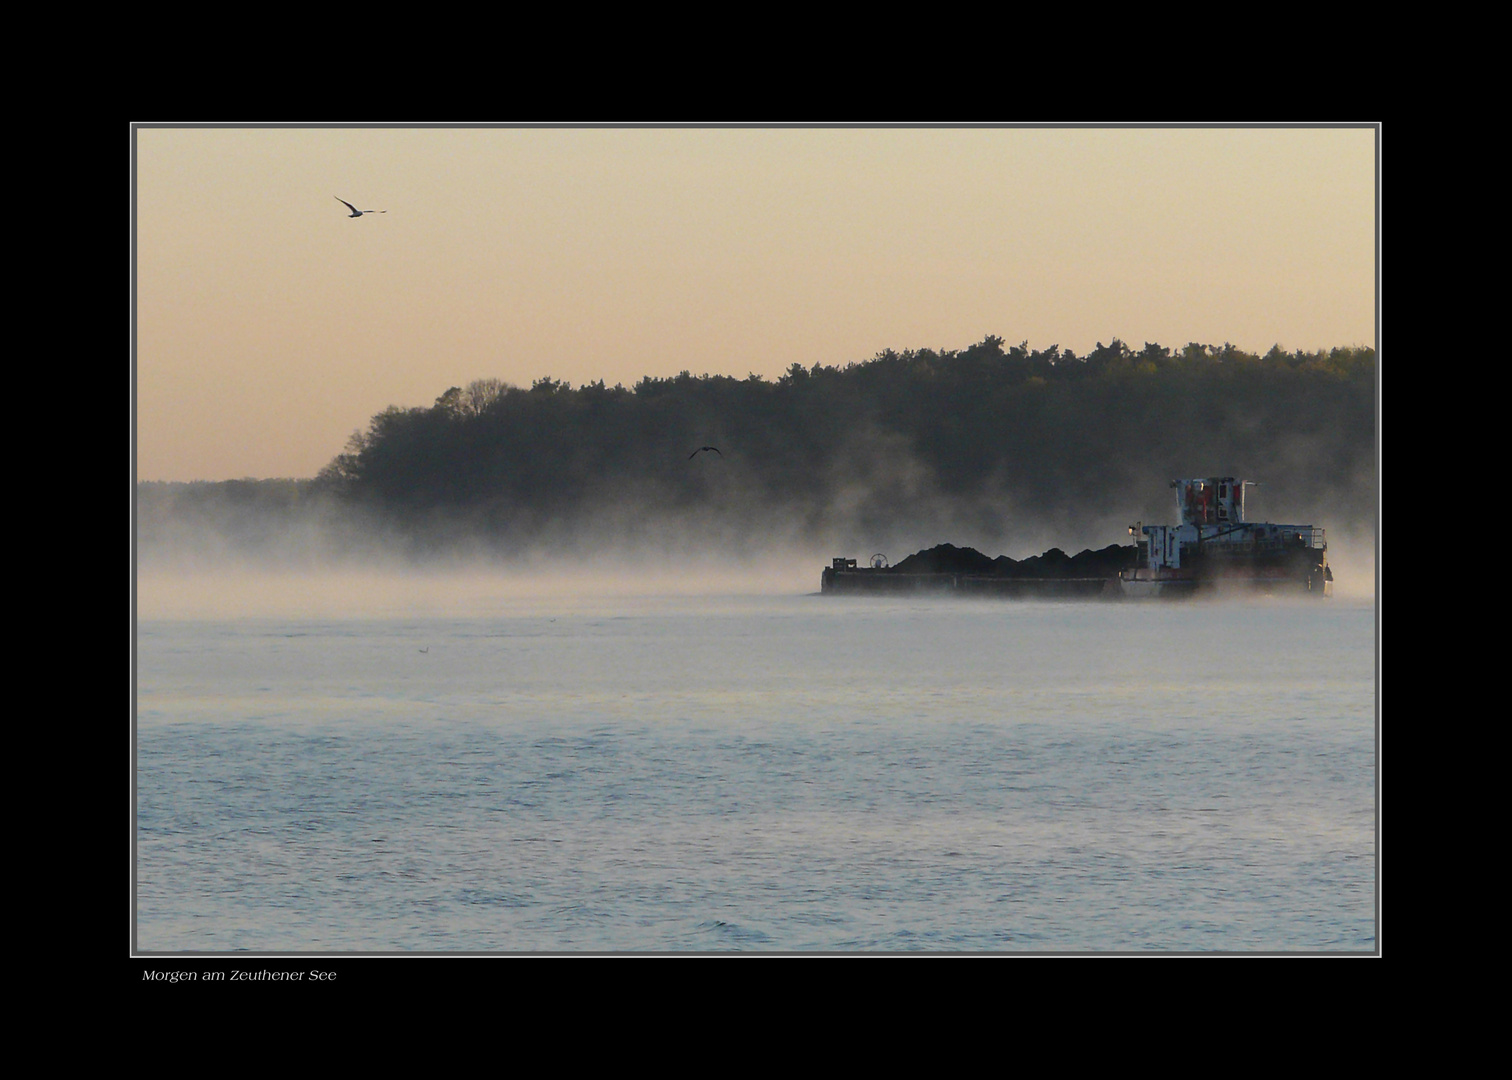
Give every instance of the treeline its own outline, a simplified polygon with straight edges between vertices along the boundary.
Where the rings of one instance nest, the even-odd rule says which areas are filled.
[[[1367,347],[1254,355],[1232,347],[1191,344],[1178,350],[1148,343],[1138,352],[1116,339],[1083,357],[1056,347],[1034,350],[991,336],[965,350],[888,352],[844,367],[794,365],[775,382],[706,375],[643,379],[630,388],[593,383],[576,388],[546,377],[525,390],[490,379],[446,391],[430,408],[388,408],[321,473],[320,482],[351,501],[411,525],[458,513],[486,534],[506,538],[609,515],[617,520],[681,513],[761,530],[765,521],[808,536],[869,529],[891,534],[912,514],[968,520],[977,535],[1023,533],[1025,522],[1069,526],[1121,517],[1170,518],[1169,478],[1221,474],[1260,479],[1267,517],[1302,512],[1367,521],[1374,512],[1375,352]],[[720,452],[688,455],[705,444]]]
[[[1117,340],[1082,357],[1056,347],[1035,350],[991,336],[965,350],[892,352],[842,367],[793,365],[777,380],[689,374],[642,380],[631,387],[539,380],[526,390],[489,379],[449,389],[428,408],[392,407],[377,415],[299,497],[339,502],[422,546],[479,541],[509,549],[588,536],[610,543],[702,534],[715,543],[760,545],[778,539],[924,547],[947,541],[1003,551],[1017,541],[1076,550],[1125,540],[1124,523],[1175,519],[1170,478],[1228,474],[1263,482],[1251,495],[1251,516],[1345,528],[1374,516],[1375,352],[1367,347],[1255,355],[1228,345],[1132,348]]]

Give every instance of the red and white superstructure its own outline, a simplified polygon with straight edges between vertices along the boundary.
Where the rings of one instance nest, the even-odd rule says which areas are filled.
[[[1130,535],[1142,534],[1136,568],[1122,572],[1120,579],[1125,596],[1152,596],[1195,591],[1200,587],[1238,586],[1271,591],[1298,591],[1317,596],[1331,596],[1333,576],[1327,564],[1325,530],[1313,526],[1250,522],[1244,520],[1245,489],[1255,483],[1224,477],[1172,480],[1181,524],[1131,526]]]

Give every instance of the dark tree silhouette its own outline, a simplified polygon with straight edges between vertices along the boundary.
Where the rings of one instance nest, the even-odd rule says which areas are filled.
[[[991,335],[964,350],[890,350],[845,367],[792,365],[777,381],[712,375],[645,378],[629,388],[596,382],[578,388],[546,376],[526,390],[489,379],[444,391],[430,408],[391,407],[376,415],[310,486],[401,531],[431,530],[442,518],[471,533],[513,544],[547,529],[569,530],[612,508],[625,522],[691,515],[757,539],[769,527],[818,535],[844,522],[880,533],[951,506],[980,523],[982,532],[1035,521],[1042,530],[1124,516],[1158,522],[1173,515],[1167,481],[1177,476],[1232,475],[1262,480],[1263,511],[1268,517],[1339,524],[1373,519],[1375,504],[1375,351],[1364,347],[1250,354],[1227,343],[1131,347],[1116,338],[1081,358],[1055,345],[1038,350]],[[740,447],[719,469],[686,469],[689,446]]]

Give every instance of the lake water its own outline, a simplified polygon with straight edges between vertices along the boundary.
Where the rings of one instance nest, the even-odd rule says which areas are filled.
[[[136,942],[141,952],[864,951],[1374,951],[1377,874],[1375,611],[1370,601],[1135,604],[883,599],[780,595],[517,599],[491,610],[341,617],[311,613],[142,618],[137,631]]]

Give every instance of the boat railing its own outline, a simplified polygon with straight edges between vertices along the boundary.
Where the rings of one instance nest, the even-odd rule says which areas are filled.
[[[1203,542],[1214,551],[1228,550],[1236,553],[1249,552],[1278,551],[1300,547],[1319,550],[1327,548],[1325,528],[1309,527],[1286,527],[1272,534],[1262,534],[1255,530],[1235,529]]]

